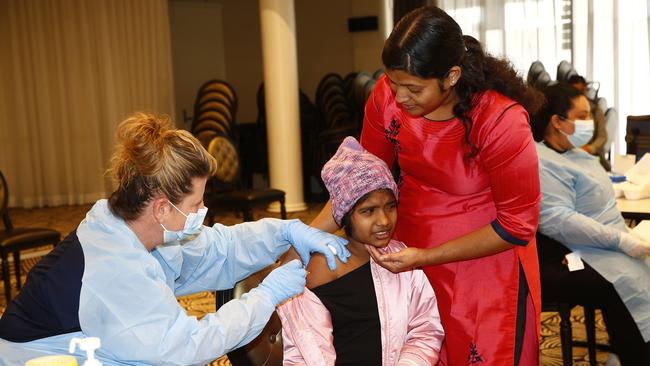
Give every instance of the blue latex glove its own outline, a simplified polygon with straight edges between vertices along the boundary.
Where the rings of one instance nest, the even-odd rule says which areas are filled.
[[[307,225],[298,220],[292,220],[285,226],[284,233],[284,238],[291,243],[301,259],[306,268],[308,264],[312,253],[317,252],[323,254],[326,258],[329,269],[333,271],[336,267],[335,254],[345,264],[350,254],[347,248],[348,241],[335,235],[327,233]]]
[[[292,297],[303,293],[306,283],[306,271],[299,260],[295,259],[271,271],[257,288],[257,289],[265,292],[270,295],[273,303],[276,306]]]

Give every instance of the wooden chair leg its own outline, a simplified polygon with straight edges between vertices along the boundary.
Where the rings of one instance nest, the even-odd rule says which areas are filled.
[[[590,366],[597,366],[596,358],[595,319],[595,310],[594,306],[590,305],[585,305],[584,307],[585,322],[587,341],[589,360]]]
[[[571,309],[568,304],[560,304],[559,308],[559,312],[561,320],[560,323],[560,332],[562,352],[563,364],[565,366],[571,366],[573,362],[572,361],[572,333],[570,315]]]
[[[251,208],[247,208],[243,210],[243,218],[245,222],[252,221],[253,221],[253,211]]]
[[[234,295],[234,289],[228,289],[224,290],[216,291],[216,310],[217,310],[222,306],[229,301],[233,299]]]
[[[285,199],[283,197],[280,201],[281,214],[281,218],[284,220],[288,219],[287,218],[287,215],[285,203]]]
[[[5,296],[7,305],[10,303],[11,299],[11,290],[10,277],[8,261],[8,254],[6,253],[2,253],[1,260],[2,258],[2,276],[4,284]]]
[[[14,264],[15,270],[15,276],[17,283],[17,290],[21,290],[21,270],[20,253],[21,252],[17,251],[13,253]]]

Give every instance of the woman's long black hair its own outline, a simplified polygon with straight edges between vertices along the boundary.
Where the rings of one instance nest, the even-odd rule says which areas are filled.
[[[459,118],[465,128],[465,139],[471,149],[468,157],[474,156],[478,151],[469,139],[473,122],[470,114],[477,100],[474,96],[486,90],[493,89],[521,104],[530,115],[534,114],[544,101],[542,95],[534,89],[528,87],[507,60],[496,58],[484,52],[480,43],[472,36],[463,36],[460,26],[444,11],[434,6],[427,6],[413,10],[400,20],[385,43],[382,54],[382,62],[387,70],[402,70],[412,75],[425,79],[437,78],[442,80],[446,78],[451,67],[456,65],[461,67],[461,76],[455,87],[455,91],[459,98],[459,102],[453,108],[454,115]]]

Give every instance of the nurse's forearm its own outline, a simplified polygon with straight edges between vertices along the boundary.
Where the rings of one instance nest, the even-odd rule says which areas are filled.
[[[514,245],[502,239],[489,224],[470,233],[447,242],[437,247],[425,250],[425,254],[423,260],[423,265],[435,265],[483,257],[495,254],[512,248]]]
[[[332,204],[330,198],[327,202],[323,208],[316,217],[309,225],[326,232],[333,233],[340,229],[334,220],[332,213]]]

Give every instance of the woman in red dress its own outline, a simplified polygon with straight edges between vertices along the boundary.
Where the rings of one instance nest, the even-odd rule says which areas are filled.
[[[382,54],[386,75],[379,80],[367,103],[361,141],[364,147],[398,170],[400,184],[399,217],[395,237],[410,247],[398,253],[387,254],[368,248],[377,262],[394,272],[423,267],[439,299],[439,309],[446,337],[441,356],[441,365],[537,365],[539,356],[540,290],[535,234],[538,220],[540,193],[536,152],[530,129],[528,113],[536,110],[543,99],[538,93],[526,87],[507,61],[497,59],[484,53],[479,41],[463,35],[458,23],[437,7],[422,7],[406,15],[396,26],[385,44]],[[329,203],[311,225],[327,230],[336,230]]]

